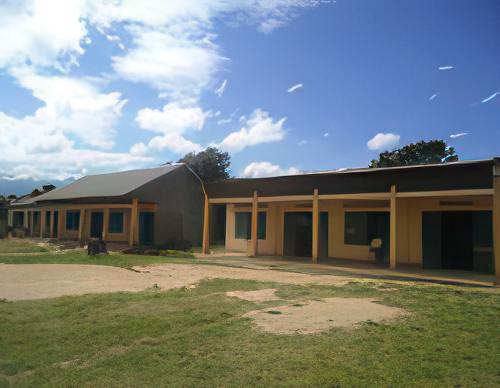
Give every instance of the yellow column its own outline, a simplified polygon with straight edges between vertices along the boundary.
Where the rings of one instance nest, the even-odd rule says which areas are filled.
[[[53,238],[54,236],[53,231],[54,233],[54,216],[55,212],[54,211],[50,211],[52,212],[49,212],[50,216],[50,233],[49,238]]]
[[[396,187],[394,184],[391,188],[390,211],[390,268],[396,268]]]
[[[81,243],[84,235],[83,232],[84,223],[85,213],[85,209],[83,208],[81,209],[80,210],[79,226],[78,235],[78,239]]]
[[[494,284],[498,286],[500,283],[500,160],[496,159],[495,160],[493,175],[493,246],[495,269],[495,275]]]
[[[203,235],[202,252],[206,254],[210,254],[209,239],[209,201],[207,196],[205,195],[204,216]]]
[[[47,212],[42,210],[40,213],[41,217],[40,218],[40,238],[43,238],[45,233],[46,214],[46,213]]]
[[[30,217],[31,221],[30,230],[30,237],[33,237],[34,229],[34,211],[30,211]]]
[[[58,221],[57,238],[60,239],[61,237],[61,232],[63,228],[66,229],[66,225],[63,225],[63,213],[62,209],[59,209],[58,212]]]
[[[319,206],[318,189],[315,189],[313,198],[312,227],[312,259],[313,263],[317,263],[318,254],[318,250],[319,228]]]
[[[131,222],[130,229],[130,233],[129,244],[131,247],[136,243],[138,242],[138,236],[136,236],[137,230],[136,232],[136,228],[138,228],[138,200],[133,198],[132,203]]]
[[[258,198],[257,191],[254,191],[252,207],[252,211],[251,234],[251,256],[257,256],[258,252],[258,237],[257,233],[258,231]]]
[[[104,210],[103,221],[103,228],[102,237],[103,241],[106,241],[107,236],[108,232],[109,222],[109,212],[110,214],[109,208],[105,208]]]

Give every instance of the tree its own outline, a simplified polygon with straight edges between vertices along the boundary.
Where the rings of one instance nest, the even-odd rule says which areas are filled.
[[[433,164],[437,164],[458,161],[458,156],[453,148],[453,147],[448,146],[444,140],[432,140],[428,142],[423,140],[415,144],[411,143],[399,149],[392,151],[387,151],[380,153],[378,160],[374,159],[371,161],[370,168],[404,166]]]
[[[206,149],[198,153],[190,152],[178,161],[180,163],[184,163],[194,171],[202,181],[204,183],[214,182],[230,178],[228,171],[230,164],[230,157],[227,152],[223,152],[214,147],[209,147]]]
[[[45,184],[47,185],[43,185],[42,188],[44,193],[47,192],[51,191],[55,189],[57,189],[55,188],[57,187],[52,184]]]

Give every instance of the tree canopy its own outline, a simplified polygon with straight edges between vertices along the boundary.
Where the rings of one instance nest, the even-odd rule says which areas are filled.
[[[448,146],[444,140],[432,140],[428,142],[422,140],[416,144],[411,143],[399,149],[392,151],[387,151],[380,153],[378,160],[374,159],[371,161],[370,168],[403,166],[420,165],[444,163],[458,161],[458,156],[453,147]]]
[[[230,164],[230,157],[227,152],[223,152],[214,147],[210,147],[198,153],[191,152],[177,161],[180,163],[185,163],[196,173],[203,183],[207,183],[214,182],[226,179],[230,177],[228,171]]]

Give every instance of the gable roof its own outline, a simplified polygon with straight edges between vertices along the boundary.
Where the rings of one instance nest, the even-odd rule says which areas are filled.
[[[13,206],[30,204],[34,202],[72,199],[83,198],[110,197],[117,197],[125,195],[154,180],[175,170],[185,165],[183,164],[169,164],[157,168],[149,169],[134,170],[112,173],[86,176],[66,186],[35,197],[26,198],[11,204]]]

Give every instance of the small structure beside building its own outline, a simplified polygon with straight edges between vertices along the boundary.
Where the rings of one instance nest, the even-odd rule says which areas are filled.
[[[24,197],[11,203],[9,209],[9,226],[26,230],[28,236],[78,240],[85,243],[91,238],[100,238],[108,242],[124,242],[130,245],[150,245],[179,247],[191,245],[200,246],[201,242],[203,223],[203,211],[204,189],[198,177],[185,164],[168,164],[157,168],[127,171],[107,174],[86,176],[71,184],[35,197]]]
[[[228,252],[246,252],[251,255],[279,255],[287,257],[309,257],[314,262],[328,258],[363,260],[375,260],[374,240],[379,245],[377,253],[389,263],[392,269],[403,264],[432,269],[453,269],[496,274],[496,282],[500,284],[500,158],[495,159],[428,165],[388,168],[360,169],[264,178],[232,179],[206,185],[207,197],[205,211],[204,252],[208,251],[211,238],[224,245]],[[219,220],[213,223],[211,217]]]

